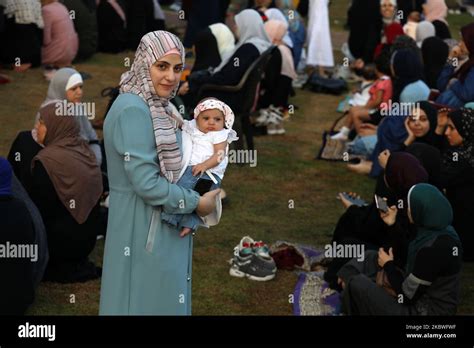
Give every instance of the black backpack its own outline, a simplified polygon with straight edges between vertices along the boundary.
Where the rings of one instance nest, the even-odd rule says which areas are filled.
[[[313,73],[309,78],[304,87],[305,89],[307,88],[316,93],[322,93],[336,95],[340,95],[348,90],[348,87],[346,81],[342,79],[326,78],[320,76],[320,75]]]

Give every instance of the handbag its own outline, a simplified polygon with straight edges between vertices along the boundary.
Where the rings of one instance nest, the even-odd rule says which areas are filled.
[[[336,95],[340,95],[348,90],[347,83],[342,79],[326,78],[314,73],[309,78],[307,82],[303,88],[309,88],[312,92],[317,93],[322,93]]]

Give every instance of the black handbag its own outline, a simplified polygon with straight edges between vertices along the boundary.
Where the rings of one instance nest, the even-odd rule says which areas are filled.
[[[346,81],[342,79],[326,78],[322,77],[317,74],[312,74],[303,88],[307,88],[316,93],[322,93],[336,95],[340,95],[348,90],[348,87]]]

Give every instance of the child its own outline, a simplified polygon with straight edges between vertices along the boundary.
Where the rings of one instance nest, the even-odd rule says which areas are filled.
[[[381,54],[375,61],[377,78],[378,78],[369,90],[370,98],[368,102],[363,106],[353,106],[349,111],[343,127],[336,135],[332,136],[332,139],[347,140],[349,134],[353,126],[354,126],[359,133],[359,128],[364,121],[370,121],[373,115],[382,108],[382,105],[386,104],[392,96],[392,83],[387,71],[385,55]]]
[[[234,113],[226,103],[214,98],[206,98],[199,103],[194,111],[194,121],[184,121],[182,128],[183,132],[183,166],[182,175],[177,184],[183,187],[197,190],[202,195],[206,192],[220,187],[228,161],[227,153],[229,144],[238,139],[235,132],[232,128],[234,121]],[[168,214],[163,212],[161,216],[163,221],[181,228],[181,237],[196,229],[200,225],[206,224],[195,214]]]
[[[362,70],[362,78],[363,80],[359,89],[355,92],[351,98],[348,103],[351,106],[365,106],[370,99],[370,89],[371,87],[377,79],[376,68],[375,70],[375,65],[371,64],[367,64]]]

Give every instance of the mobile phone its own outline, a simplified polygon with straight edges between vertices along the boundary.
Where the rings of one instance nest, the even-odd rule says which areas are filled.
[[[361,159],[359,158],[353,158],[348,161],[351,165],[352,164],[356,165],[361,163]]]
[[[199,179],[196,184],[194,188],[194,191],[198,192],[201,196],[210,191],[210,187],[211,188],[213,183],[211,180],[205,179]]]
[[[387,213],[389,209],[387,202],[381,197],[377,195],[375,195],[375,201],[377,209],[385,213]]]

